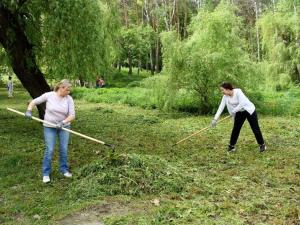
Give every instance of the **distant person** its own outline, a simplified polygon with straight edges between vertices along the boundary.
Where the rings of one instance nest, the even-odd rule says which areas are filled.
[[[213,128],[217,126],[217,121],[219,117],[223,111],[226,105],[229,113],[234,119],[234,124],[231,135],[230,142],[228,148],[228,152],[235,151],[235,146],[237,142],[241,129],[245,120],[247,119],[255,136],[256,140],[259,145],[260,152],[264,152],[266,149],[265,143],[258,123],[257,115],[254,104],[245,96],[241,89],[233,88],[232,83],[224,82],[220,85],[220,89],[223,94],[223,96],[217,112],[214,118],[211,123],[211,125]]]
[[[101,88],[105,87],[105,82],[103,78],[100,78],[99,83],[99,87]]]
[[[99,88],[100,86],[100,80],[98,76],[96,79],[96,88]]]
[[[78,79],[75,80],[75,85],[76,87],[80,87],[81,85],[80,80]]]
[[[29,103],[25,116],[31,119],[33,106],[46,102],[45,120],[56,125],[52,126],[46,123],[43,124],[44,128],[45,150],[42,168],[43,182],[46,183],[50,182],[51,163],[56,141],[56,137],[58,136],[60,142],[59,145],[59,160],[60,172],[66,177],[70,178],[72,175],[69,170],[67,157],[69,137],[69,132],[62,130],[63,127],[70,128],[70,122],[75,119],[75,114],[74,103],[73,98],[69,95],[71,87],[71,83],[67,80],[62,80],[55,86],[54,91],[48,92],[34,99]]]
[[[13,83],[12,78],[13,77],[9,76],[7,84],[8,97],[11,98],[13,97]]]

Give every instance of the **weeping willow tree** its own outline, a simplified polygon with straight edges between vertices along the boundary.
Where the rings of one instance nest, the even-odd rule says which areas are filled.
[[[20,80],[23,85],[34,99],[36,97],[51,89],[44,77],[55,78],[79,78],[89,80],[93,79],[97,74],[105,72],[109,66],[114,56],[114,47],[113,43],[118,24],[111,21],[119,21],[114,13],[117,10],[109,7],[104,1],[98,0],[68,0],[62,1],[50,0],[46,1],[42,0],[17,0],[15,1],[5,0],[0,1],[0,42],[4,49],[14,72]],[[40,118],[44,113],[43,107],[39,107]],[[110,6],[116,6],[116,4],[110,4]]]
[[[164,63],[166,71],[170,74],[170,83],[173,89],[179,90],[183,88],[194,93],[195,97],[199,99],[199,111],[203,113],[213,112],[216,101],[219,82],[227,80],[232,82],[241,86],[249,86],[256,75],[253,64],[250,60],[248,55],[244,49],[245,43],[244,39],[240,37],[241,29],[241,23],[240,18],[235,15],[235,9],[230,5],[222,2],[212,11],[201,10],[193,20],[189,28],[191,33],[190,37],[183,41],[179,41],[174,34],[167,33],[163,35],[163,45]]]
[[[88,0],[71,0],[67,1],[53,1],[47,5],[49,9],[44,15],[43,25],[41,30],[45,38],[40,56],[41,62],[45,62],[46,66],[46,73],[56,78],[64,78],[62,77],[76,78],[81,77],[87,80],[94,80],[96,75],[100,73],[105,74],[112,61],[111,53],[115,52],[113,46],[114,35],[116,30],[115,25],[112,21],[109,7],[100,1]]]
[[[285,0],[283,1],[279,1],[274,10],[266,12],[259,21],[258,25],[260,26],[262,33],[262,42],[265,52],[265,56],[266,72],[268,76],[270,86],[279,90],[283,88],[287,88],[291,82],[300,83],[300,10],[300,1]]]

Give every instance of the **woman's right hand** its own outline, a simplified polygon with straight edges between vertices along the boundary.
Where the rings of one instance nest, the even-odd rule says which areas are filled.
[[[214,128],[215,128],[217,124],[217,120],[213,119],[211,123],[211,127]]]
[[[25,117],[29,119],[33,118],[32,117],[32,111],[31,110],[27,110],[25,113]]]

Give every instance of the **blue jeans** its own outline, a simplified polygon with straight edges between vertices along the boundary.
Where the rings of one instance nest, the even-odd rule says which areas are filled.
[[[43,162],[42,169],[43,176],[48,176],[51,172],[51,163],[55,146],[57,135],[59,138],[59,157],[60,173],[64,173],[68,171],[68,165],[67,163],[68,159],[67,155],[69,138],[69,132],[63,130],[55,129],[57,128],[44,127],[44,128],[45,150]],[[68,128],[70,127],[65,127]]]

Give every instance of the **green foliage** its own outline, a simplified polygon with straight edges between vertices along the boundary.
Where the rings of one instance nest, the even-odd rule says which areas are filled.
[[[76,78],[80,77],[86,80],[94,80],[95,76],[101,73],[107,74],[107,68],[111,65],[113,46],[112,42],[117,29],[112,22],[112,16],[108,5],[99,1],[88,0],[90,1],[81,0],[69,1],[51,1],[48,6],[49,8],[43,19],[43,35],[45,36],[44,47],[41,54],[42,60],[47,65],[46,69],[47,73],[56,78]]]
[[[13,72],[10,66],[9,65],[9,61],[5,52],[4,48],[0,45],[0,81],[2,84],[2,86],[4,82],[5,84],[8,79],[8,76],[13,76]]]
[[[299,46],[300,18],[299,13],[300,5],[299,1],[279,1],[277,5],[278,9],[274,12],[270,11],[266,12],[263,17],[258,22],[262,32],[262,42],[264,49],[266,52],[266,64],[268,65],[266,69],[266,76],[269,77],[269,83],[273,89],[287,89],[289,86],[291,81],[300,82],[300,50]]]
[[[142,88],[136,87],[131,90],[124,88],[97,89],[91,90],[84,88],[75,88],[72,94],[73,97],[77,99],[82,99],[86,100],[90,102],[98,103],[102,102],[107,103],[112,103],[127,104],[131,106],[139,106],[143,108],[157,108],[157,102],[155,102],[155,99],[149,97],[151,90],[144,89]]]
[[[76,99],[83,99],[90,102],[99,103],[111,103],[126,104],[132,106],[137,106],[148,109],[159,109],[165,111],[178,111],[194,113],[198,113],[199,111],[200,99],[195,91],[184,88],[180,88],[175,92],[169,91],[170,85],[170,77],[166,75],[158,75],[142,79],[137,76],[131,76],[131,83],[124,82],[122,74],[116,74],[111,84],[111,87],[120,86],[116,88],[88,89],[89,88],[74,88],[71,95]],[[261,89],[257,87],[253,87],[245,90],[245,93],[250,100],[254,103],[259,112],[268,115],[291,115],[295,116],[299,114],[300,110],[299,97],[300,99],[299,86],[291,86],[288,91],[282,91],[281,89],[277,92]],[[218,106],[219,100],[216,100],[213,110]],[[129,76],[125,72],[125,77]],[[133,80],[135,77],[136,81]]]
[[[175,110],[179,111],[196,112],[198,111],[199,100],[193,91],[190,91],[186,89],[181,89],[177,91],[173,96],[172,93],[174,92],[169,92],[169,77],[165,75],[158,75],[151,77],[147,78],[140,81],[133,81],[124,87],[123,81],[117,80],[123,77],[116,78],[115,76],[114,83],[110,84],[113,86],[119,86],[123,84],[123,87],[113,88],[92,89],[82,88],[74,88],[72,92],[72,96],[76,99],[83,99],[90,102],[101,103],[99,102],[112,103],[127,104],[131,106],[138,106],[144,108],[153,109],[157,108],[166,111]]]
[[[300,115],[300,91],[299,86],[292,86],[289,91],[271,92],[264,92],[262,95],[262,99],[259,104],[259,111],[263,113],[263,114],[272,115],[278,115],[295,116]]]
[[[81,79],[87,81],[91,81],[99,74],[104,74],[108,77],[111,64],[117,53],[115,43],[116,37],[120,24],[119,15],[116,14],[117,9],[117,5],[116,1],[109,1],[109,5],[105,0],[77,0],[57,1],[53,0],[47,1],[38,0],[30,1],[14,1],[4,0],[4,7],[6,7],[14,13],[21,28],[23,29],[27,39],[33,47],[35,56],[41,71],[45,74],[48,79],[60,79],[64,78]],[[29,67],[31,62],[27,62]],[[15,38],[12,35],[11,39]]]
[[[4,49],[0,44],[0,84],[2,87],[6,86],[8,79],[9,76],[11,76],[13,80],[14,84],[14,86],[20,86],[21,84],[19,80],[16,77],[13,72],[12,68],[10,67],[8,58]]]
[[[120,56],[119,61],[123,64],[127,63],[128,65],[128,57],[132,58],[134,66],[138,67],[142,60],[146,61],[148,57],[148,55],[154,44],[155,38],[156,36],[154,31],[152,27],[148,26],[134,26],[134,25],[129,28],[123,28],[120,33]],[[130,56],[129,55],[130,52]]]
[[[190,26],[190,30],[192,34],[188,39],[181,42],[175,39],[175,36],[171,34],[164,34],[163,39],[164,53],[166,69],[171,77],[172,90],[175,86],[177,89],[184,88],[195,92],[200,100],[199,111],[205,113],[212,112],[216,103],[218,87],[221,81],[228,80],[240,86],[247,86],[252,78],[251,74],[256,72],[253,64],[250,60],[247,54],[243,49],[244,44],[243,39],[239,36],[241,21],[234,13],[234,9],[228,5],[222,3],[212,12],[204,11],[200,11],[198,15],[194,18]]]

